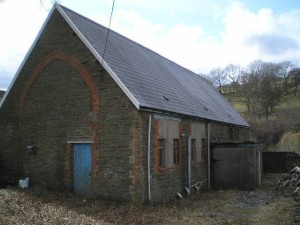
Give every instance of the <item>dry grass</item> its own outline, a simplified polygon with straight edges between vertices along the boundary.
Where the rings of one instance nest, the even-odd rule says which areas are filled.
[[[294,152],[300,154],[300,132],[287,132],[282,136],[280,141],[277,145],[276,148],[281,151]]]
[[[293,202],[291,198],[276,195],[273,189],[262,189],[254,192],[238,191],[215,191],[203,193],[186,198],[180,201],[155,205],[151,207],[147,206],[140,207],[122,203],[115,203],[98,200],[88,200],[65,193],[59,193],[41,189],[36,189],[22,190],[15,188],[7,188],[5,189],[0,189],[0,224],[109,224],[204,224],[208,225],[219,224],[270,224],[274,225],[293,224]]]

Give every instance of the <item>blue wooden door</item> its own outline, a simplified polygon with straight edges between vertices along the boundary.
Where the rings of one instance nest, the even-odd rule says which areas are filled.
[[[91,194],[91,163],[91,144],[74,144],[74,192],[77,194],[84,196],[90,196]]]

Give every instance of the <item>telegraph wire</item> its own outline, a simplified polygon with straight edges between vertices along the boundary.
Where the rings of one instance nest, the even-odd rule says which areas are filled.
[[[113,1],[110,17],[109,24],[107,32],[107,36],[106,37],[104,49],[102,57],[102,63],[103,63],[106,51],[109,35],[111,25],[112,17],[114,9],[115,4],[115,0],[113,0]],[[169,142],[163,135],[158,132],[157,131],[157,135],[165,140],[167,144],[171,145],[172,147],[173,145],[173,143]],[[122,101],[121,100],[121,104],[127,108],[129,107]],[[141,114],[143,118],[147,120],[146,116],[142,114]],[[152,123],[151,125],[152,129],[154,129],[154,125]]]
[[[107,36],[106,37],[104,49],[102,59],[102,63],[103,63],[105,55],[107,44],[110,30],[111,22],[114,9],[115,1],[116,0],[113,0],[113,1],[110,17],[109,24],[107,32]]]

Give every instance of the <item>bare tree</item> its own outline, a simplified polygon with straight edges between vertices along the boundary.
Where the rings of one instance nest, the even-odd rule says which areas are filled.
[[[237,91],[237,87],[239,84],[239,83],[241,76],[241,67],[238,65],[233,64],[229,64],[229,65],[225,67],[224,72],[227,80],[228,79],[230,81],[232,89],[232,92],[236,92]]]
[[[280,65],[272,63],[266,63],[258,60],[253,62],[248,66],[247,71],[242,74],[241,79],[242,86],[241,93],[245,99],[245,103],[249,113],[251,113],[254,117],[264,115],[268,121],[270,113],[272,113],[279,102],[281,96],[281,92],[280,88],[278,84],[278,75],[280,71]]]
[[[287,95],[288,90],[288,86],[289,74],[290,76],[289,72],[294,68],[294,65],[289,61],[284,61],[280,63],[279,62],[280,70],[278,75],[284,79],[284,90]]]
[[[224,85],[226,81],[226,77],[224,71],[224,70],[219,67],[218,68],[214,68],[210,71],[209,75],[210,79],[215,86],[218,87],[220,93],[222,93],[222,90]]]
[[[253,62],[249,64],[247,68],[241,73],[241,84],[242,86],[240,90],[241,94],[244,98],[244,102],[247,108],[248,114],[254,117],[255,120],[257,116],[258,116],[260,111],[259,102],[258,100],[259,96],[260,81],[259,76],[261,68],[262,62],[260,61],[253,61]]]
[[[280,88],[278,84],[280,69],[281,68],[279,64],[269,63],[264,63],[262,68],[261,81],[261,86],[259,91],[260,95],[260,97],[261,105],[264,110],[265,118],[268,120],[270,114],[272,111],[273,113],[276,106],[279,102],[282,94]]]
[[[298,91],[298,85],[300,85],[300,68],[294,68],[289,72],[289,76],[292,80],[292,85],[294,96],[296,96]]]

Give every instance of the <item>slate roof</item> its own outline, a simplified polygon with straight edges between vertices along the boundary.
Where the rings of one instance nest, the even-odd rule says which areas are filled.
[[[137,101],[139,105],[139,109],[150,109],[181,114],[196,117],[222,122],[244,126],[250,126],[231,106],[216,89],[211,86],[207,81],[191,71],[175,63],[147,48],[125,37],[114,31],[110,30],[107,44],[105,52],[104,60],[113,72],[124,85]],[[107,28],[94,22],[87,18],[78,14],[71,10],[60,5],[57,5],[67,16],[78,30],[97,53],[102,57],[104,50],[105,41],[107,36]],[[201,58],[198,62],[201,63]]]
[[[102,58],[104,50],[108,29],[101,25],[59,4],[55,3],[36,40],[38,39],[52,14],[56,9],[60,13],[78,36],[94,55],[132,102],[138,110],[151,110],[178,114],[231,124],[248,127],[249,125],[231,106],[216,89],[211,86],[207,81],[191,71],[175,63],[147,48],[110,29],[104,59]],[[22,64],[24,64],[29,54],[28,52]],[[17,79],[18,71],[14,79]],[[0,107],[4,100],[0,102]],[[201,58],[198,62],[201,63]]]

